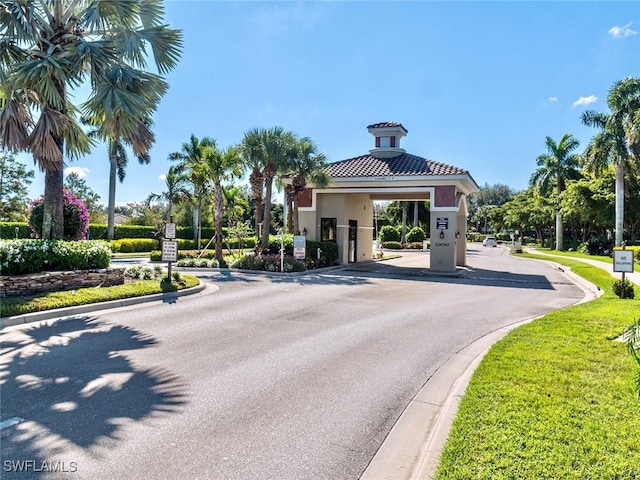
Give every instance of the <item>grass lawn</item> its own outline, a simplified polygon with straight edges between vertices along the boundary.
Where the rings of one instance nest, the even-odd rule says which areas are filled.
[[[134,282],[110,287],[95,287],[85,288],[69,291],[53,292],[31,296],[13,297],[4,298],[0,304],[0,316],[5,317],[65,307],[81,305],[153,294],[193,287],[199,285],[199,280],[196,276],[182,274],[181,279],[185,285],[174,284],[163,284],[158,280],[138,280]]]
[[[569,266],[575,272],[604,289],[605,294],[596,300],[552,313],[513,331],[491,349],[475,373],[463,398],[437,472],[437,480],[470,479],[590,479],[640,479],[640,401],[634,389],[634,377],[637,367],[623,343],[614,340],[640,315],[640,289],[636,288],[636,300],[620,300],[612,293],[611,286],[614,278],[603,270],[575,260],[556,258],[556,262]],[[545,256],[521,255],[532,258],[549,259]]]

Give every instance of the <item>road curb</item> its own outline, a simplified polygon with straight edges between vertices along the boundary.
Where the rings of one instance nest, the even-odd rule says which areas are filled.
[[[475,371],[492,346],[513,330],[542,317],[538,316],[497,329],[478,339],[450,357],[429,379],[407,406],[396,422],[360,478],[360,480],[421,480],[434,478],[440,458],[458,410],[459,404]],[[602,290],[584,279],[552,262],[547,262],[565,274],[567,278],[584,292],[584,297],[573,305],[589,301],[603,294]]]
[[[206,283],[201,281],[199,285],[197,286],[173,292],[168,292],[101,302],[84,305],[62,308],[26,314],[0,318],[0,330],[7,327],[64,317],[73,316],[94,312],[146,303],[156,301],[163,301],[174,300],[180,297],[197,294],[202,292],[206,289],[212,289],[211,293],[217,291],[218,287],[210,286]]]

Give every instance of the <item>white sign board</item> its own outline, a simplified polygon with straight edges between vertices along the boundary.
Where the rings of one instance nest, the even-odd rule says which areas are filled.
[[[613,268],[614,272],[634,273],[634,250],[614,250],[614,263]]]
[[[170,241],[166,240],[162,242],[162,258],[161,256],[162,261],[171,262],[176,262],[178,253],[178,241]]]
[[[174,223],[166,223],[165,226],[165,233],[164,237],[168,239],[172,239],[176,238],[176,224]]]
[[[294,252],[294,258],[300,260],[304,260],[306,256],[306,236],[302,235],[295,235],[293,240]]]

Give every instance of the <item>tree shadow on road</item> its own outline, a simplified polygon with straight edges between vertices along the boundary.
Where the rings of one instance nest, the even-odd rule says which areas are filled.
[[[87,317],[81,317],[47,325],[40,325],[25,329],[8,331],[0,334],[2,348],[0,358],[0,386],[2,398],[2,420],[14,418],[21,422],[1,431],[3,479],[13,473],[6,468],[8,462],[35,461],[37,465],[44,461],[51,461],[63,452],[76,447],[87,449],[100,444],[118,441],[120,425],[178,411],[186,402],[186,387],[175,375],[165,369],[136,367],[126,356],[126,351],[151,347],[158,343],[153,337],[126,326],[112,324]],[[33,470],[27,474],[14,472],[18,478],[34,478],[43,473]]]

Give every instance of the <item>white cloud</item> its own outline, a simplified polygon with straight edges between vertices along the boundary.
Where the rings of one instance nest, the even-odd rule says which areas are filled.
[[[68,176],[69,174],[74,173],[80,178],[84,178],[88,175],[90,171],[88,168],[84,167],[69,167],[64,169],[64,175]]]
[[[166,174],[162,174],[157,177],[157,178],[162,181],[165,181],[167,177]]]
[[[623,26],[614,26],[607,32],[615,38],[623,38],[634,35],[639,33],[630,28],[633,22],[631,22]]]
[[[583,96],[578,98],[572,105],[574,108],[581,105],[588,105],[596,102],[599,99],[594,95],[591,95],[587,96]]]
[[[551,97],[549,97],[548,100],[549,103],[556,103],[558,99],[557,97],[553,96]]]

